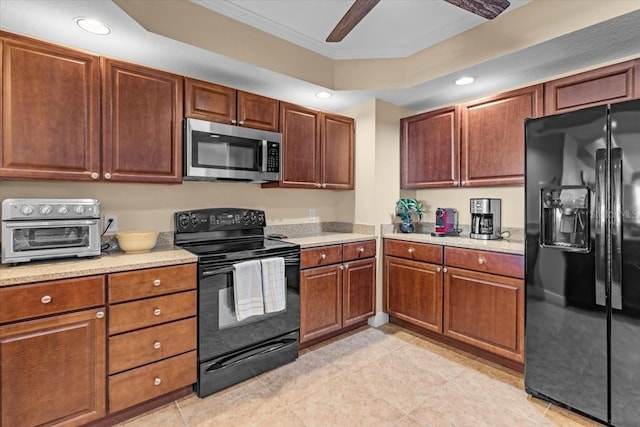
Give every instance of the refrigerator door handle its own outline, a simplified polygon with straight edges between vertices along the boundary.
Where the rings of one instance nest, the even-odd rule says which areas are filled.
[[[622,148],[612,148],[610,157],[611,159],[611,221],[610,225],[611,245],[611,302],[612,308],[622,310],[622,282],[621,278],[622,270],[622,195]]]
[[[606,306],[606,300],[606,235],[606,183],[607,149],[596,149],[596,184],[595,197],[596,201],[595,246],[595,296],[597,305]]]

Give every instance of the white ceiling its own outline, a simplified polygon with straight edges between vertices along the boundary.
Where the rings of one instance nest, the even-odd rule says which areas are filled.
[[[326,43],[325,39],[351,6],[354,0],[190,0],[214,11],[330,58],[338,59],[406,57],[428,47],[483,23],[487,20],[442,0],[381,0],[349,34],[340,43]],[[503,13],[508,13],[531,0],[510,0],[511,4]]]
[[[416,111],[423,111],[525,85],[565,73],[632,56],[640,56],[640,2],[633,0],[639,7],[635,11],[586,28],[500,57],[492,58],[473,66],[407,88],[334,91],[334,96],[328,100],[318,100],[313,94],[325,88],[149,32],[110,0],[0,0],[0,29],[10,31],[210,81],[314,108],[337,112],[366,100],[376,98]],[[440,0],[382,0],[373,10],[339,46],[328,46],[323,41],[351,3],[346,0],[191,0],[209,8],[225,6],[224,14],[235,14],[234,18],[248,23],[245,15],[250,15],[254,26],[332,58],[406,56],[455,33],[483,23],[483,19]],[[78,29],[73,19],[80,16],[94,17],[108,24],[113,32],[108,36],[95,36]],[[463,88],[452,86],[451,81],[463,73],[479,77],[475,84]],[[443,25],[453,32],[444,36],[441,25],[447,19],[453,19],[454,23]],[[445,12],[415,12],[422,7],[440,9]],[[514,6],[522,6],[526,1],[511,0]],[[571,17],[551,17],[557,21]]]

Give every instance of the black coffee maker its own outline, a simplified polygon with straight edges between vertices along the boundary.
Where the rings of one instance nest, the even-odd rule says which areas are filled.
[[[472,217],[470,238],[488,240],[501,238],[501,199],[483,198],[470,199],[470,212]]]

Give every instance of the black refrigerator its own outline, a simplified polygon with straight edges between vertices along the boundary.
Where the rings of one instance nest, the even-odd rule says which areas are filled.
[[[525,388],[528,393],[615,426],[640,426],[640,100],[633,100],[525,121],[525,201],[526,259]]]

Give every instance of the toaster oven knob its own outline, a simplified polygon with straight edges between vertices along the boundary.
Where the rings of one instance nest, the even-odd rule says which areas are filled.
[[[49,205],[41,205],[39,209],[40,214],[45,215],[47,215],[51,213],[52,211],[52,207]]]
[[[75,205],[74,211],[76,214],[81,215],[85,212],[85,207],[82,205],[77,205],[76,207]]]
[[[58,208],[58,213],[63,215],[67,214],[69,210],[68,207],[63,205]]]
[[[23,205],[20,209],[20,213],[24,215],[30,215],[34,212],[34,208],[30,205]]]

